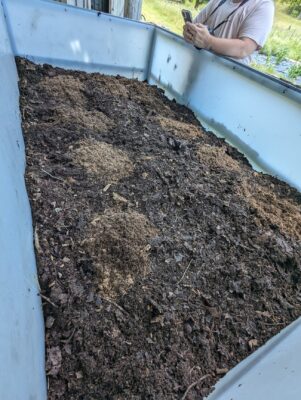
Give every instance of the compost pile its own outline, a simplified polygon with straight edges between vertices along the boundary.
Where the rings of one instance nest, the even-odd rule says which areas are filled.
[[[301,314],[301,204],[300,195],[286,184],[272,177],[255,172],[239,152],[202,128],[190,110],[167,99],[159,89],[135,80],[64,70],[46,65],[41,67],[19,58],[21,105],[27,156],[26,180],[34,217],[34,235],[46,328],[47,372],[49,382],[49,399],[117,400],[124,399],[201,399],[224,374]]]

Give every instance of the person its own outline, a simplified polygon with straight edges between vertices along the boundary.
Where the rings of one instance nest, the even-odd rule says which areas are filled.
[[[252,54],[262,48],[272,28],[274,16],[274,5],[273,0],[210,0],[208,4],[197,16],[192,23],[187,22],[184,27],[183,35],[186,41],[192,44],[196,47],[211,50],[215,53],[233,58],[248,65],[252,59]]]

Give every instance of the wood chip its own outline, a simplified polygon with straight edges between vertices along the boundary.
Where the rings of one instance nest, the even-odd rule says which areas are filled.
[[[248,342],[250,349],[254,349],[253,348],[258,346],[258,340],[256,339],[252,339]]]
[[[113,199],[117,202],[123,203],[127,203],[128,201],[127,199],[121,196],[117,193],[114,192],[113,195]]]
[[[111,186],[111,184],[108,184],[104,187],[103,192],[107,192],[108,190]]]
[[[75,372],[77,373],[75,374],[77,379],[82,379],[83,377],[83,373],[81,371],[77,371],[79,372]]]
[[[260,316],[261,316],[269,318],[271,317],[271,314],[267,311],[262,312],[260,311],[256,311],[256,313]]]
[[[34,237],[35,247],[38,254],[41,254],[42,252],[42,251],[39,240],[38,233],[38,229],[36,225],[34,232]]]
[[[227,373],[228,372],[228,368],[217,368],[216,370],[216,374],[219,375],[223,375]]]

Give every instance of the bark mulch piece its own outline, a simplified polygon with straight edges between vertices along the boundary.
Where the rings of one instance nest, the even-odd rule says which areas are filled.
[[[46,328],[47,371],[49,382],[49,399],[87,400],[154,399],[199,399],[208,394],[219,378],[301,314],[301,284],[301,199],[297,191],[275,178],[254,172],[242,154],[201,127],[191,111],[165,98],[162,91],[145,83],[122,78],[64,70],[47,65],[39,66],[18,58],[23,124],[27,158],[26,180],[33,213],[36,249]]]

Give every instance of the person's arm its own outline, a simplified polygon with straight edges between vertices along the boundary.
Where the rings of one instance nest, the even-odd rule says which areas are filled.
[[[274,7],[273,2],[262,0],[262,2],[256,10],[250,15],[246,19],[240,28],[239,33],[239,37],[236,39],[228,39],[213,37],[208,31],[207,27],[201,24],[193,24],[187,23],[184,27],[184,38],[190,43],[200,48],[210,49],[219,54],[236,58],[243,58],[251,54],[256,50],[260,49],[264,44],[272,28],[274,12]]]
[[[251,54],[256,50],[258,46],[256,42],[251,39],[246,37],[239,39],[232,39],[218,38],[211,35],[208,30],[207,27],[201,24],[191,24],[187,23],[184,28],[184,36],[186,40],[194,45],[199,48],[209,49],[213,51],[218,54],[236,58],[242,58],[246,57]]]
[[[240,59],[244,58],[252,54],[258,47],[256,42],[249,38],[235,39],[217,38],[210,35],[209,48],[213,51],[218,54]]]

